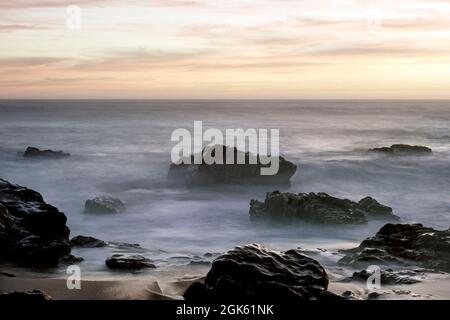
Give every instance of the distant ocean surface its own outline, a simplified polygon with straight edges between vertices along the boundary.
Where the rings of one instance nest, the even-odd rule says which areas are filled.
[[[297,248],[339,248],[353,246],[379,229],[380,224],[347,227],[255,225],[250,222],[248,212],[250,198],[263,199],[269,187],[232,187],[191,189],[171,186],[166,181],[172,144],[170,137],[173,130],[179,128],[193,129],[193,120],[202,120],[205,128],[280,128],[280,153],[299,167],[291,186],[281,190],[295,192],[326,192],[332,195],[356,200],[369,195],[390,206],[404,222],[419,222],[442,230],[450,226],[450,101],[165,101],[108,101],[102,100],[80,101],[12,101],[0,100],[0,177],[36,190],[50,203],[66,213],[72,236],[80,234],[93,236],[108,241],[121,241],[141,244],[148,256],[162,262],[184,263],[182,256],[202,255],[207,252],[222,252],[238,244],[259,242],[278,249]],[[121,214],[95,215],[83,213],[85,199],[104,194],[116,196],[126,203],[127,211]],[[426,145],[434,150],[433,156],[385,157],[365,152],[368,148],[388,146],[395,143]],[[20,156],[27,146],[66,151],[72,154],[71,158],[60,160],[30,160]],[[79,253],[86,258],[83,264],[91,271],[102,270],[105,257],[112,252],[90,250]]]

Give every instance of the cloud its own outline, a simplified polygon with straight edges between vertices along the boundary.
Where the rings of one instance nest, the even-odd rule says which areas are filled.
[[[67,60],[67,58],[57,57],[8,57],[6,58],[0,58],[0,68],[15,68],[34,67],[43,66],[57,63],[62,62]]]
[[[4,24],[0,25],[0,32],[13,32],[25,30],[42,30],[49,29],[49,27],[40,26],[24,24]]]

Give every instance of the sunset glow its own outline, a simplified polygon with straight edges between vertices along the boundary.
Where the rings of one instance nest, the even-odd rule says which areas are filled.
[[[183,0],[137,0],[125,1],[103,0],[18,0],[0,2],[0,98],[175,98],[311,98],[316,99],[351,98],[450,99],[450,2],[442,0],[379,1],[359,0]],[[81,9],[81,29],[73,30],[66,26],[68,5],[78,5]]]

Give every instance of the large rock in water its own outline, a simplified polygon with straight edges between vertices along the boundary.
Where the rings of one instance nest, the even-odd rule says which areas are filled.
[[[339,297],[328,291],[328,277],[323,267],[315,260],[304,255],[298,250],[289,250],[285,252],[276,252],[257,244],[237,247],[220,256],[213,261],[212,266],[206,277],[204,283],[195,282],[185,291],[184,297],[187,301],[194,302],[263,301],[288,301],[322,299],[339,299]]]
[[[417,265],[421,267],[450,272],[450,229],[441,231],[426,227],[421,224],[386,224],[380,229],[376,235],[363,241],[358,247],[341,251],[346,254],[340,261],[340,263],[366,267],[367,266],[373,264],[387,265],[392,264],[409,264]]]
[[[429,148],[424,146],[414,146],[402,144],[395,144],[389,147],[384,147],[369,149],[370,152],[376,152],[388,154],[399,155],[404,155],[425,154],[431,154],[433,150]]]
[[[125,211],[125,206],[121,200],[119,199],[107,196],[101,196],[93,199],[87,200],[85,203],[85,212],[90,213],[119,213]]]
[[[172,164],[170,167],[168,177],[170,181],[182,181],[188,186],[199,186],[219,184],[256,184],[285,185],[290,183],[290,179],[296,172],[297,166],[291,162],[280,156],[278,157],[279,161],[279,169],[277,173],[273,175],[261,175],[261,169],[270,165],[262,165],[257,154],[257,164],[249,164],[250,155],[249,151],[245,153],[234,148],[223,146],[218,146],[222,148],[224,157],[228,151],[234,155],[234,164],[208,164],[202,161],[202,164],[194,164],[194,156],[190,157],[190,165],[185,161],[180,164]],[[242,155],[245,160],[245,164],[237,164],[238,155]],[[215,154],[211,147],[206,150],[212,150],[211,155]]]
[[[333,197],[325,193],[301,193],[297,194],[291,193],[282,193],[278,191],[274,191],[266,194],[264,202],[259,201],[254,199],[250,201],[250,209],[249,211],[251,219],[256,219],[267,218],[281,220],[287,220],[296,219],[307,222],[337,224],[358,224],[367,223],[368,219],[380,219],[399,220],[392,212],[392,208],[383,205],[371,197],[366,197],[357,202],[346,199],[341,199]]]
[[[35,266],[47,266],[56,265],[62,258],[70,253],[70,243],[68,238],[70,231],[66,224],[66,216],[55,207],[45,203],[41,195],[37,192],[18,185],[12,184],[5,180],[0,179],[0,247],[2,250],[0,252],[1,259],[16,262],[20,264]]]
[[[59,159],[71,156],[69,155],[71,154],[61,151],[45,150],[41,150],[35,147],[28,147],[24,153],[23,152],[23,157],[32,158],[38,158]]]

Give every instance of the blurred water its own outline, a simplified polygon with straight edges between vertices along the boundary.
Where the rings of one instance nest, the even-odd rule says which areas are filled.
[[[91,235],[107,241],[123,241],[137,243],[148,249],[144,253],[165,262],[171,257],[223,251],[235,245],[257,241],[276,248],[308,247],[336,248],[354,245],[381,227],[379,223],[349,227],[273,226],[251,224],[248,218],[248,205],[251,198],[262,199],[269,188],[228,187],[191,190],[169,186],[166,177],[170,162],[170,135],[176,127],[192,130],[193,120],[202,120],[205,128],[280,128],[280,153],[299,166],[291,187],[284,189],[296,192],[322,191],[356,200],[369,195],[390,206],[406,222],[419,222],[441,229],[450,226],[450,102],[394,101],[128,101],[0,101],[0,177],[35,189],[67,215],[72,234]],[[102,194],[114,195],[126,202],[127,212],[115,215],[91,215],[83,213],[84,200]],[[367,148],[390,145],[394,143],[420,144],[433,148],[434,154],[428,157],[385,157],[366,153]],[[28,145],[70,152],[71,158],[57,161],[24,159],[19,155]],[[100,250],[81,250],[86,268],[97,270],[112,249]]]

